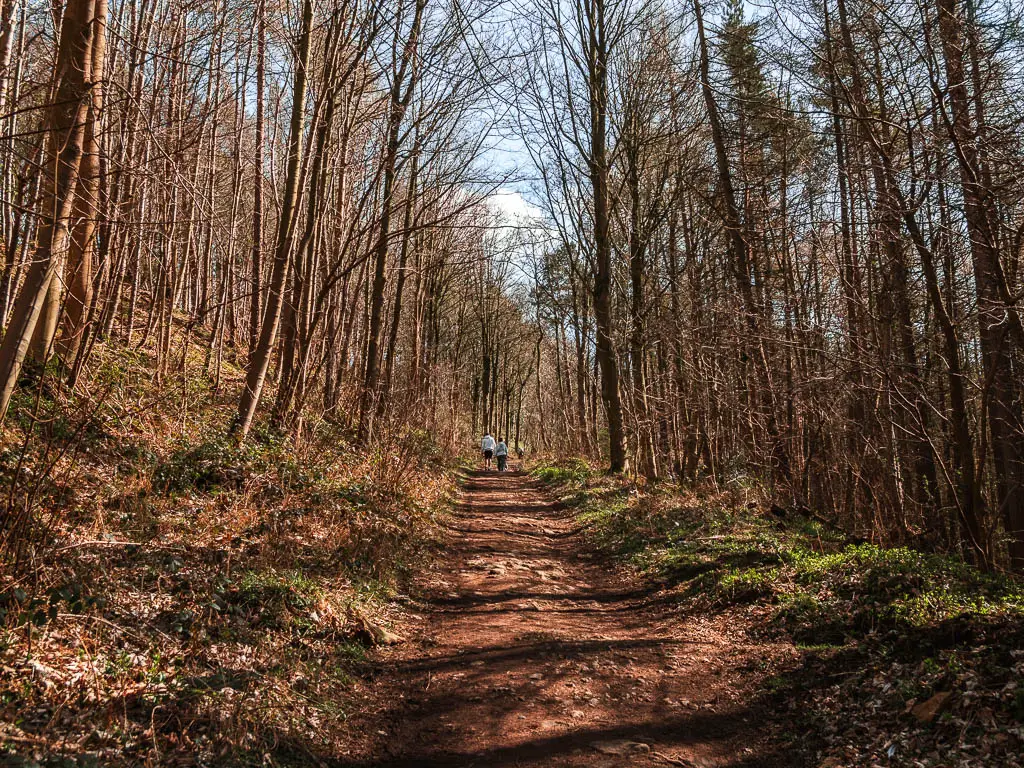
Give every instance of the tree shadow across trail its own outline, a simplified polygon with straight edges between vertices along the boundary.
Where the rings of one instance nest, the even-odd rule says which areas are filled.
[[[473,594],[439,597],[429,600],[429,605],[439,610],[468,609],[492,606],[505,606],[515,610],[514,600],[539,600],[563,602],[571,606],[598,604],[602,608],[587,608],[587,610],[602,610],[610,612],[635,610],[638,604],[649,605],[660,602],[653,588],[633,589],[595,589],[583,588],[567,593],[556,592],[542,588],[536,590],[524,589],[513,589],[493,594]]]
[[[325,765],[373,768],[389,766],[649,766],[803,766],[794,756],[778,750],[766,725],[768,712],[758,694],[763,681],[736,671],[757,668],[761,648],[752,646],[718,617],[680,619],[655,594],[580,556],[584,547],[575,534],[575,523],[522,475],[475,472],[466,480],[441,565],[421,584],[423,621],[408,632],[414,639],[383,652],[377,662],[369,710],[353,717],[353,736],[359,742],[350,755],[317,755]]]
[[[636,725],[587,728],[550,736],[540,736],[512,745],[467,752],[443,750],[365,760],[328,761],[329,765],[339,768],[408,768],[412,766],[446,768],[478,766],[633,765],[647,763],[665,765],[714,765],[723,768],[768,768],[794,765],[784,751],[777,749],[711,763],[704,761],[695,762],[629,746],[654,742],[659,749],[706,743],[710,740],[740,736],[733,726],[734,716],[702,715],[687,718],[667,719]],[[446,702],[436,702],[441,706],[446,706]]]
[[[474,677],[473,670],[466,672],[467,665],[478,665],[482,662],[489,666],[483,674],[488,675],[494,671],[490,665],[506,665],[511,671],[515,665],[523,665],[523,670],[537,660],[549,657],[570,660],[584,660],[597,654],[613,652],[621,653],[639,650],[664,649],[680,643],[668,640],[648,639],[605,640],[593,639],[570,641],[541,639],[535,642],[528,641],[509,645],[492,646],[444,655],[432,655],[413,659],[399,664],[396,671],[403,672],[443,671],[448,670],[463,672],[463,679],[467,682],[473,682]]]

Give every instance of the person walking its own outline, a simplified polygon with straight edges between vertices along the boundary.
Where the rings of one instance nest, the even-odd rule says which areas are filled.
[[[485,464],[485,469],[490,470],[496,444],[494,439],[489,432],[486,432],[481,441],[481,449]]]
[[[497,468],[499,472],[507,471],[508,447],[503,437],[499,437],[495,450],[495,455],[497,459]]]

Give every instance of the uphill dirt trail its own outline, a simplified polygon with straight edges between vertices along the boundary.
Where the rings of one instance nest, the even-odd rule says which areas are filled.
[[[758,705],[759,669],[786,652],[785,648],[755,643],[724,616],[681,616],[671,601],[590,558],[572,515],[558,507],[522,473],[478,473],[466,477],[453,517],[441,564],[420,583],[420,621],[399,628],[408,640],[382,653],[373,686],[375,702],[354,722],[367,740],[348,764],[368,766],[721,766],[781,766],[798,765],[769,746],[768,713]]]

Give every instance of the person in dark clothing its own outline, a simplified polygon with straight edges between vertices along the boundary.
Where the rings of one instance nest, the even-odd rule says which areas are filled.
[[[497,469],[502,472],[507,470],[508,447],[503,437],[499,437],[495,450],[495,454],[497,461]]]

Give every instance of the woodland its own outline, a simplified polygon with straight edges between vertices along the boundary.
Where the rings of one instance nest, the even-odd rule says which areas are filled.
[[[682,623],[706,617],[758,646],[734,688],[779,713],[813,699],[808,727],[765,719],[774,757],[669,757],[679,765],[1019,765],[1024,734],[1024,462],[1024,6],[1002,0],[0,0],[0,765],[462,765],[411,759],[386,764],[373,722],[402,649],[421,581],[447,564],[452,510],[529,509],[537,487],[573,518],[581,552],[671,597]],[[480,437],[487,431],[525,453],[529,485],[475,481]]]

